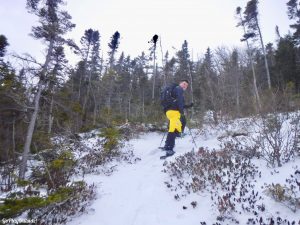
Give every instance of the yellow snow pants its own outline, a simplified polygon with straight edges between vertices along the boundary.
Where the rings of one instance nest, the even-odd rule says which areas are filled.
[[[180,120],[181,115],[179,111],[175,110],[168,110],[166,113],[166,115],[169,120],[169,128],[168,132],[175,132],[176,129],[179,132],[183,131],[182,130],[182,124]]]

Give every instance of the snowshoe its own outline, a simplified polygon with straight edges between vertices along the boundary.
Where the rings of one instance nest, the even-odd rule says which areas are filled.
[[[161,156],[160,159],[166,159],[166,158],[171,156],[175,154],[176,153],[172,150],[169,150],[167,151],[165,156]]]

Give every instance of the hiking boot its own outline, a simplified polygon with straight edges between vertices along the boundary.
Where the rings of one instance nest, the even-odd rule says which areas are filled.
[[[173,149],[173,148],[169,146],[165,146],[163,147],[159,147],[159,149],[161,149],[163,151],[168,151]]]
[[[172,150],[167,150],[166,153],[167,158],[169,156],[175,155],[174,154],[176,153]]]
[[[167,151],[168,149],[168,147],[164,147],[166,146],[162,147],[159,147],[159,149],[161,149],[163,151]]]

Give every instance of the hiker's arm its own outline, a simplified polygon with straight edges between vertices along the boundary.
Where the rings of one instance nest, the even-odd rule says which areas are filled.
[[[181,114],[184,114],[184,100],[183,93],[183,89],[178,86],[177,88],[176,86],[176,96],[178,109]]]

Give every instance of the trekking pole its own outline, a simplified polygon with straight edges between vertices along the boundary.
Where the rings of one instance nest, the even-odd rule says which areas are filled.
[[[196,144],[194,136],[193,136],[190,128],[188,127],[191,138],[192,136],[192,141],[194,144],[196,148],[197,149],[198,149],[197,144]]]
[[[159,148],[161,148],[162,143],[165,137],[166,133],[168,133],[168,129],[167,132],[165,132],[160,143]],[[167,127],[169,128],[169,122]]]
[[[160,148],[165,137],[166,133],[165,131],[164,134],[160,143],[159,148]]]

